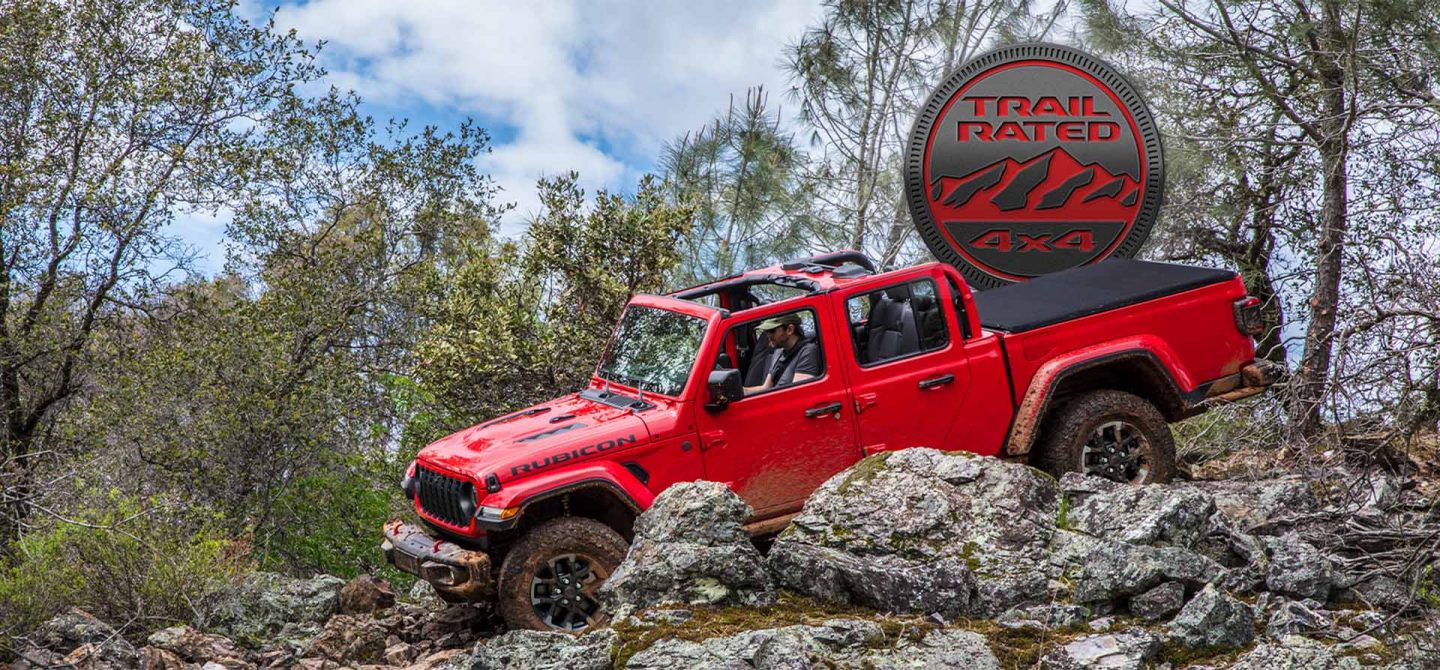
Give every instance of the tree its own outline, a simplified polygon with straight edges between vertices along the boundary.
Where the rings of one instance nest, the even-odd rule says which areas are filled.
[[[1155,10],[1130,13],[1101,0],[1086,4],[1091,27],[1108,44],[1143,53],[1176,74],[1190,100],[1214,101],[1240,121],[1208,148],[1218,156],[1226,143],[1237,140],[1258,148],[1244,170],[1262,180],[1249,189],[1264,216],[1250,226],[1259,234],[1272,225],[1263,219],[1285,202],[1267,202],[1286,193],[1291,205],[1314,201],[1318,213],[1312,220],[1304,205],[1292,207],[1286,225],[1306,245],[1308,297],[1303,306],[1305,329],[1303,352],[1293,376],[1289,421],[1297,435],[1314,437],[1321,429],[1321,406],[1332,390],[1333,353],[1343,308],[1348,248],[1365,227],[1393,225],[1433,205],[1434,181],[1418,183],[1417,204],[1402,205],[1400,212],[1388,211],[1395,193],[1383,187],[1354,189],[1351,176],[1363,169],[1369,185],[1407,183],[1403,175],[1437,149],[1437,144],[1406,159],[1370,160],[1365,149],[1396,144],[1401,138],[1433,125],[1440,108],[1433,74],[1440,65],[1440,28],[1432,21],[1438,6],[1433,2],[1396,3],[1361,0],[1299,0],[1287,3],[1160,0]],[[1267,162],[1303,176],[1296,165],[1312,162],[1318,169],[1294,189],[1264,176]]]
[[[673,203],[692,203],[696,209],[696,223],[685,239],[685,260],[677,267],[678,284],[687,285],[732,275],[739,271],[795,257],[808,250],[816,233],[809,209],[812,187],[803,180],[805,157],[790,134],[782,130],[780,114],[767,108],[766,92],[759,88],[748,91],[742,108],[733,99],[725,112],[694,133],[689,133],[664,147],[660,162]]]
[[[1048,32],[1057,9],[1046,20],[1036,21],[1029,16],[1029,3],[1017,0],[988,0],[961,4],[921,0],[870,0],[859,2],[826,1],[822,23],[806,31],[797,43],[787,48],[785,59],[792,83],[791,95],[799,102],[801,119],[813,129],[811,140],[822,148],[811,175],[816,183],[817,216],[823,224],[826,244],[867,250],[886,268],[897,264],[913,231],[903,192],[902,164],[907,137],[917,111],[938,83],[955,68],[996,40],[1038,39]]]
[[[236,174],[235,158],[252,140],[251,122],[264,117],[290,89],[317,74],[308,54],[293,38],[238,19],[229,0],[12,0],[0,8],[0,272],[0,468],[0,543],[18,536],[37,503],[34,472],[57,413],[78,396],[92,368],[95,340],[113,323],[141,307],[155,291],[166,266],[178,259],[163,232],[179,206],[212,204]]]

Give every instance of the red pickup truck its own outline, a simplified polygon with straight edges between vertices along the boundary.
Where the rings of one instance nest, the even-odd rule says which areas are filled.
[[[594,591],[624,557],[634,520],[669,484],[702,479],[728,483],[755,511],[749,530],[757,536],[781,531],[818,485],[871,453],[921,446],[1027,461],[1055,475],[1076,470],[1130,483],[1165,481],[1176,469],[1169,423],[1267,388],[1277,372],[1254,358],[1253,338],[1262,328],[1258,303],[1233,272],[1116,258],[1003,288],[973,294],[954,267],[936,262],[879,274],[865,256],[848,250],[765,268],[660,296],[633,296],[586,389],[461,430],[422,449],[401,483],[424,526],[392,521],[385,528],[384,552],[390,563],[431,583],[447,599],[495,599],[512,628],[580,630],[605,618]],[[807,347],[808,373],[784,372],[800,347]],[[757,330],[766,321],[786,323],[774,339]]]

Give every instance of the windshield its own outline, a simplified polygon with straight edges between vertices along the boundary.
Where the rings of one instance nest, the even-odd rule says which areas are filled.
[[[706,321],[700,318],[656,308],[632,305],[626,308],[612,342],[600,363],[597,374],[605,379],[670,396],[678,396],[683,390],[700,348],[706,327]]]

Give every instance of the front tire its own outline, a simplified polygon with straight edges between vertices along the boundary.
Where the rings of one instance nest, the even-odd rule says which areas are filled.
[[[595,520],[581,517],[564,517],[546,522],[530,530],[512,547],[501,566],[498,587],[500,613],[510,629],[582,631],[605,622],[609,617],[601,608],[596,593],[599,587],[616,569],[628,550],[628,544],[616,531]]]
[[[1078,472],[1128,484],[1167,483],[1175,474],[1174,440],[1165,418],[1151,402],[1129,393],[1109,389],[1089,392],[1075,398],[1059,409],[1048,422],[1034,453],[1034,464],[1058,478],[1068,472]]]

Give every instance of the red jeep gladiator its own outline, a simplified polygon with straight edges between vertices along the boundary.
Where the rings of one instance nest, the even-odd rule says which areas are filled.
[[[594,592],[624,557],[636,517],[671,483],[703,479],[726,483],[753,508],[750,533],[768,536],[784,528],[816,486],[870,454],[920,445],[1025,461],[1056,475],[1075,470],[1133,484],[1167,480],[1176,468],[1169,424],[1224,402],[1259,393],[1274,381],[1275,370],[1255,359],[1253,339],[1262,329],[1259,306],[1233,272],[1117,258],[974,294],[953,267],[938,262],[879,274],[866,256],[847,250],[774,266],[660,296],[633,296],[586,389],[476,425],[424,447],[401,481],[424,527],[393,521],[386,525],[383,549],[390,563],[431,583],[446,599],[497,599],[501,614],[512,628],[580,630],[605,618]]]

